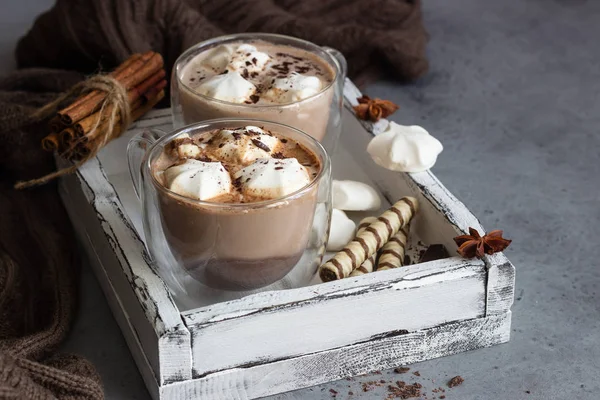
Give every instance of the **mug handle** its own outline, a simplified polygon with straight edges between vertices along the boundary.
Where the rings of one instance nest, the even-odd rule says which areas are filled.
[[[338,70],[343,79],[340,81],[344,81],[347,74],[347,62],[345,58],[341,52],[336,49],[322,45],[322,49],[330,55],[335,60],[338,67]]]
[[[132,181],[135,193],[138,199],[140,199],[142,178],[141,173],[142,162],[145,155],[155,142],[167,132],[154,128],[152,129],[145,129],[141,132],[135,135],[129,142],[127,148],[127,156],[129,171]]]

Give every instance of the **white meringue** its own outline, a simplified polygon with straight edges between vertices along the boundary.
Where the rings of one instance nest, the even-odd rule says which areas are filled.
[[[256,92],[256,87],[250,82],[246,80],[236,71],[231,71],[224,74],[216,75],[203,81],[196,89],[197,92],[204,95],[216,99],[236,103],[244,103],[245,101],[249,101],[250,97]]]
[[[360,211],[375,210],[379,209],[381,205],[381,201],[377,191],[370,186],[361,182],[346,180],[333,180],[332,193],[333,191],[333,207],[341,210],[354,211]]]
[[[231,45],[220,45],[216,47],[207,51],[203,55],[202,61],[200,65],[212,69],[215,73],[220,73],[225,70],[231,59],[234,52],[234,47]]]
[[[229,193],[232,191],[231,177],[220,162],[205,162],[192,159],[188,159],[182,164],[171,167],[164,171],[163,177],[165,186],[174,192],[187,197],[200,200],[208,200],[221,195]]]
[[[294,158],[280,159],[265,158],[258,159],[253,163],[237,172],[234,177],[240,184],[242,193],[266,199],[275,199],[289,194],[301,189],[310,183],[311,179],[307,170]]]
[[[334,208],[332,211],[332,215],[328,242],[326,248],[327,251],[341,251],[354,237],[356,226],[355,222],[348,218],[346,214],[342,211]]]
[[[263,96],[274,102],[281,103],[292,103],[307,98],[316,94],[321,90],[321,81],[318,77],[312,76],[305,76],[293,71],[288,77],[275,79],[271,87]]]
[[[437,139],[432,136],[423,128],[415,125],[411,126],[405,126],[390,122],[386,130],[372,139],[367,148],[368,153],[370,154],[375,163],[385,168],[396,171],[409,172],[420,172],[430,169],[435,164],[438,155],[442,152],[443,148],[442,144]]]
[[[263,130],[257,127],[249,126],[245,128],[236,130],[229,130],[225,129],[220,131],[212,138],[215,155],[220,159],[233,163],[248,164],[260,158],[266,158],[270,156],[279,142],[276,137],[265,134]]]
[[[267,63],[270,61],[270,56],[266,53],[258,51],[256,47],[248,44],[243,44],[238,47],[231,57],[231,59],[226,67],[231,71],[236,71],[241,74],[246,70],[250,73],[262,71]]]

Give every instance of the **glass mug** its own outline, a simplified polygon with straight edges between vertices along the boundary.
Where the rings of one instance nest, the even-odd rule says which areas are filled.
[[[314,278],[324,252],[331,215],[331,170],[330,159],[321,144],[311,137],[297,129],[273,122],[245,119],[217,119],[187,126],[168,133],[153,129],[143,131],[130,140],[127,151],[130,172],[135,190],[142,203],[142,218],[147,248],[163,277],[176,292],[189,293],[189,277],[213,289],[229,291],[247,291],[265,287],[284,280],[282,284],[272,288],[285,288],[305,286]],[[295,192],[276,199],[250,203],[218,203],[193,199],[172,192],[158,181],[152,169],[154,164],[168,143],[183,135],[248,125],[259,126],[299,143],[319,160],[321,169],[309,184]]]
[[[180,127],[188,124],[216,118],[253,118],[277,122],[297,128],[320,141],[329,154],[334,154],[341,130],[343,99],[343,90],[347,67],[346,60],[340,52],[334,49],[318,46],[310,42],[292,37],[274,34],[258,33],[243,33],[214,38],[200,43],[185,51],[176,61],[173,69],[171,83],[171,100],[173,123],[175,127]],[[318,93],[312,96],[292,103],[259,105],[228,102],[212,98],[199,93],[187,85],[182,78],[185,68],[195,56],[218,46],[231,43],[250,43],[260,41],[271,44],[289,46],[305,51],[322,60],[333,72],[333,80]]]

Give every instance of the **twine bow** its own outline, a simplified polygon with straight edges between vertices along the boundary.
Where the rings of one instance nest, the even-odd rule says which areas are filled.
[[[106,97],[101,103],[97,118],[88,135],[94,135],[103,121],[107,120],[105,132],[99,132],[99,140],[95,143],[89,154],[73,165],[48,174],[42,177],[26,181],[20,181],[15,184],[15,189],[22,189],[46,183],[54,179],[74,172],[87,161],[94,157],[101,148],[121,132],[125,131],[131,123],[131,111],[126,88],[116,79],[107,75],[95,75],[75,85],[65,93],[61,94],[58,98],[37,110],[30,116],[37,121],[48,118],[57,112],[61,104],[66,100],[75,96],[79,96],[97,90],[106,93]],[[82,138],[71,145],[61,156],[73,150]],[[117,133],[115,127],[119,121],[121,128]]]

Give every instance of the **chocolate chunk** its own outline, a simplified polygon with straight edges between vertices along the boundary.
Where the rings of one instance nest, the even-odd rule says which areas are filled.
[[[456,386],[460,385],[464,382],[464,378],[463,378],[460,376],[456,376],[452,378],[451,378],[447,385],[448,385],[449,388],[452,388]]]
[[[254,65],[256,65],[257,61],[256,57],[253,57],[252,60],[251,60]]]
[[[257,139],[251,139],[252,143],[257,147],[267,152],[271,152],[271,149],[266,145],[264,143]]]
[[[280,141],[285,144],[286,142],[287,144],[288,140],[284,138],[281,138]]]
[[[239,140],[241,138],[241,134],[239,132],[235,131],[232,133],[232,137],[233,136],[235,140]]]
[[[247,68],[244,68],[242,75],[243,78],[247,79],[249,77],[249,73]]]
[[[260,98],[258,95],[252,95],[251,94],[250,99],[254,104],[258,102]]]
[[[248,66],[252,65],[252,62],[248,61],[247,62],[246,60],[245,65]]]
[[[284,168],[282,167],[276,167],[273,169],[277,170],[281,170]]]
[[[427,262],[436,260],[448,258],[450,256],[447,250],[443,244],[432,244],[421,254],[419,259],[419,263]]]

